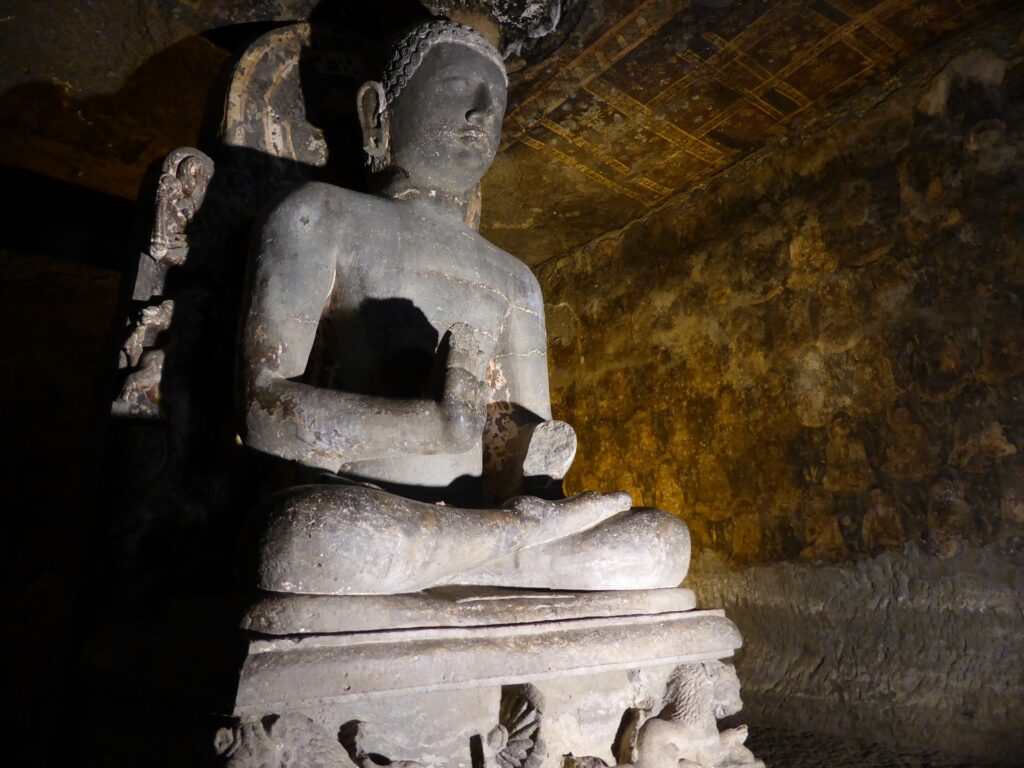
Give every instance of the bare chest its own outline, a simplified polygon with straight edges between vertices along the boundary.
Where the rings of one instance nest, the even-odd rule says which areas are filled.
[[[339,255],[334,287],[318,331],[317,359],[326,384],[368,394],[408,397],[431,396],[438,384],[440,353],[446,332],[454,323],[465,323],[497,341],[510,310],[509,294],[513,276],[479,239],[467,233],[441,231],[430,227],[397,229],[393,227],[356,237],[346,252]]]
[[[388,314],[427,324],[440,336],[455,322],[467,323],[480,330],[497,335],[509,309],[511,276],[480,241],[467,233],[443,231],[435,227],[424,226],[383,233],[359,245],[349,260],[341,259],[332,305],[334,312],[370,314],[384,321]]]

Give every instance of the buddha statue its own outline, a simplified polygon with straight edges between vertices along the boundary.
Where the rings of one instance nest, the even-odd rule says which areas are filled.
[[[676,587],[687,573],[690,546],[687,528],[680,519],[655,509],[632,509],[628,493],[586,494],[550,499],[575,454],[575,435],[567,424],[551,420],[543,301],[537,280],[524,264],[485,240],[466,222],[468,208],[498,148],[508,80],[499,52],[478,33],[449,21],[433,21],[415,29],[399,42],[380,82],[364,83],[357,106],[377,193],[365,194],[318,182],[306,183],[280,199],[262,222],[255,245],[242,349],[243,439],[252,448],[331,474],[331,479],[286,490],[272,500],[259,552],[259,588],[278,593],[335,595],[398,594],[452,584],[570,590],[622,590]]]

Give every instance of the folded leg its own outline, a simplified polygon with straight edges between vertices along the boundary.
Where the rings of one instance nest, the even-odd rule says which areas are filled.
[[[274,498],[259,550],[259,587],[268,591],[309,594],[390,594],[418,591],[443,584],[466,583],[460,576],[524,548],[553,542],[583,531],[629,508],[629,494],[586,494],[555,502],[526,496],[512,500],[506,508],[477,510],[413,501],[376,489],[359,486],[311,485],[292,489]]]
[[[623,590],[677,587],[687,575],[690,557],[690,538],[687,526],[682,520],[660,510],[644,508],[623,512],[587,530],[559,540],[520,549],[504,557],[486,562],[474,570],[456,574],[449,583],[569,590]]]

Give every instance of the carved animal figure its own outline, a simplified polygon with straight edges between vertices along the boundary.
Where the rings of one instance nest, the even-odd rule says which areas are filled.
[[[668,683],[665,706],[658,715],[647,720],[640,728],[633,762],[636,768],[724,768],[728,766],[763,766],[743,744],[748,730],[743,726],[718,733],[717,719],[739,711],[742,707],[739,681],[734,668],[717,660],[679,666]]]
[[[748,729],[743,726],[718,732],[717,720],[737,712],[742,708],[739,680],[733,667],[716,660],[701,663],[680,665],[668,682],[663,710],[640,724],[643,709],[633,710],[635,719],[627,725],[626,741],[617,757],[620,762],[615,768],[756,768],[766,768],[744,745]],[[598,757],[565,755],[562,768],[607,768],[607,764]],[[627,734],[639,726],[635,740]]]
[[[279,716],[270,715],[257,720],[243,721],[230,728],[220,728],[215,738],[215,750],[223,757],[225,768],[357,768],[339,742],[314,721],[304,715],[291,713]]]

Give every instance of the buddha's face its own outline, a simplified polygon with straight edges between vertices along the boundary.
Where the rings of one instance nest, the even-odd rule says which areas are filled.
[[[446,43],[432,47],[390,108],[390,147],[392,164],[406,171],[413,186],[422,189],[434,189],[457,195],[468,191],[478,183],[493,161],[500,140],[501,124],[506,104],[506,87],[503,73],[492,60],[464,45]]]

